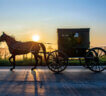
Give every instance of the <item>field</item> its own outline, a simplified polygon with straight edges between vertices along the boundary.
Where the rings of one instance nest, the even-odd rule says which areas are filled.
[[[16,66],[34,66],[35,62],[35,60],[33,59],[25,59],[23,60],[16,60]],[[0,62],[0,66],[11,66],[11,65],[8,59],[1,59]],[[69,65],[73,65],[77,66],[81,65],[79,61],[80,60],[71,60],[70,62],[69,60]],[[43,64],[41,65],[46,65],[44,62],[44,60],[43,60]],[[82,64],[84,64],[84,61],[82,61]]]
[[[28,58],[30,59],[18,60],[16,60],[16,66],[34,66],[35,64],[35,60],[33,59]],[[79,60],[75,59],[73,59],[69,61],[69,65],[72,66],[70,65],[75,66],[80,66],[85,64],[85,60],[83,58],[81,61],[82,64],[80,64]],[[8,59],[0,59],[0,66],[11,66],[11,65]],[[45,66],[47,64],[44,63],[44,59],[42,65]],[[106,59],[104,60],[105,62],[106,60]]]
[[[26,59],[24,60],[17,60],[16,62],[16,66],[33,66],[34,64],[34,59]],[[0,66],[10,66],[11,65],[8,59],[5,60],[1,59],[0,62]]]

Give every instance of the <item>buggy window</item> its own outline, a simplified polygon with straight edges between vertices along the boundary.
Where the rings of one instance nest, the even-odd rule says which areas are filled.
[[[79,37],[79,33],[75,33],[74,37]]]

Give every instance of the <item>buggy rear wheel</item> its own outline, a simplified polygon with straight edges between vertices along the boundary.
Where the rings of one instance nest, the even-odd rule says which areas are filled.
[[[93,48],[88,51],[86,55],[86,59],[87,63],[86,61],[88,68],[92,71],[96,72],[100,72],[103,71],[106,67],[105,68],[106,65],[106,51],[104,49],[96,47],[97,48]]]
[[[47,63],[49,64],[47,64],[49,69],[54,72],[57,73],[61,72],[66,69],[66,68],[68,64],[68,59],[65,53],[62,52],[58,50],[57,50],[55,51],[54,51],[50,53],[49,54],[47,59]]]

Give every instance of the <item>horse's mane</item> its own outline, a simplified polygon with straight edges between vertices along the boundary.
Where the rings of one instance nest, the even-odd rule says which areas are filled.
[[[14,41],[16,41],[15,37],[14,37],[10,35],[5,34],[7,37]]]

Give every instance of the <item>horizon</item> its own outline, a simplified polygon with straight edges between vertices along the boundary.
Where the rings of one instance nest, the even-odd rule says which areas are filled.
[[[43,42],[52,43],[56,45],[57,47],[57,28],[90,28],[90,39],[91,45],[89,46],[101,46],[106,45],[106,40],[105,38],[106,34],[105,30],[106,30],[106,6],[106,0],[60,0],[52,0],[54,1],[48,0],[20,0],[16,1],[12,0],[0,0],[0,5],[1,3],[0,10],[0,34],[1,35],[3,31],[10,35],[12,35],[19,41],[32,41],[32,36],[37,34],[41,37],[40,38],[39,42]]]

